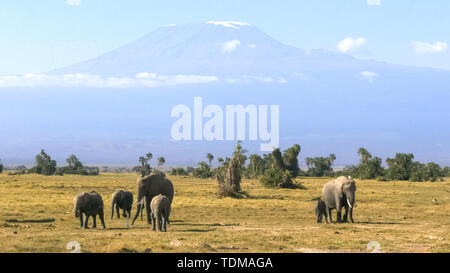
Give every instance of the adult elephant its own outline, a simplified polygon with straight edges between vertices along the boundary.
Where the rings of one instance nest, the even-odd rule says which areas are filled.
[[[355,182],[352,177],[348,176],[341,176],[336,179],[325,184],[322,191],[322,196],[324,200],[326,207],[326,213],[332,223],[331,213],[331,209],[337,209],[337,222],[342,222],[341,215],[342,208],[346,209],[345,210],[343,222],[347,222],[348,214],[352,223],[354,223],[353,218],[353,209],[355,202],[355,198],[356,186]]]
[[[151,224],[151,218],[150,203],[153,198],[154,197],[160,194],[167,196],[171,204],[173,199],[174,193],[174,188],[172,182],[164,176],[156,174],[143,177],[137,178],[137,193],[138,191],[136,213],[132,221],[132,226],[139,215],[141,208],[145,202],[145,206],[147,217],[147,223]],[[170,210],[167,215],[170,216]]]

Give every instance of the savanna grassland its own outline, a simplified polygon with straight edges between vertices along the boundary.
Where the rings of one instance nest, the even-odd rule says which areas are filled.
[[[367,244],[372,241],[378,241],[382,252],[450,252],[450,179],[443,182],[384,182],[356,180],[357,186],[356,198],[357,206],[354,210],[355,224],[316,224],[311,198],[320,196],[322,187],[330,178],[297,178],[296,183],[303,185],[307,189],[266,189],[256,180],[244,180],[241,187],[248,195],[243,199],[216,198],[217,182],[212,179],[199,179],[188,177],[168,177],[173,181],[176,193],[172,207],[171,222],[166,233],[153,232],[148,224],[138,218],[134,226],[127,227],[125,218],[111,220],[111,195],[115,189],[131,190],[136,197],[136,173],[123,174],[103,173],[98,176],[79,176],[73,175],[55,176],[29,175],[11,176],[4,172],[0,177],[1,208],[0,213],[0,252],[71,252],[65,248],[69,241],[79,241],[82,252],[142,252],[149,249],[153,252],[368,252]],[[78,192],[94,190],[102,195],[105,205],[105,219],[108,230],[96,229],[81,230],[79,226],[79,220],[72,215],[72,199]]]

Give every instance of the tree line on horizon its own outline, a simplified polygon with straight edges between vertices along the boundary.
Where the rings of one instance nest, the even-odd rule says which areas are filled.
[[[374,156],[365,148],[359,148],[357,153],[360,158],[358,165],[350,165],[339,171],[334,171],[332,167],[336,157],[333,153],[326,157],[307,157],[305,160],[308,170],[299,169],[298,157],[301,151],[300,145],[296,144],[282,152],[278,147],[270,153],[261,155],[255,154],[247,155],[248,151],[244,149],[239,140],[232,157],[217,157],[218,167],[213,168],[212,164],[215,158],[210,152],[206,154],[206,161],[200,161],[196,167],[181,167],[173,168],[168,172],[170,175],[193,176],[197,178],[213,178],[220,179],[224,174],[234,156],[238,156],[239,172],[242,177],[252,179],[259,179],[262,184],[268,187],[293,187],[292,179],[296,177],[335,177],[344,175],[362,179],[375,179],[379,181],[402,180],[415,182],[430,181],[434,182],[450,175],[450,167],[440,167],[437,163],[431,162],[425,164],[414,160],[414,155],[410,153],[398,153],[392,158],[386,158],[387,168],[383,167],[383,162],[381,158]],[[85,167],[75,155],[70,155],[66,160],[67,165],[63,167],[57,167],[56,162],[42,149],[40,153],[35,156],[35,165],[29,169],[22,165],[16,172],[10,172],[9,175],[32,173],[47,175],[62,175],[66,174],[89,175],[98,175],[101,170],[97,167]],[[145,176],[156,173],[164,175],[160,168],[167,162],[163,156],[157,158],[157,168],[152,168],[149,163],[153,157],[153,153],[148,153],[144,156],[138,157],[139,165],[132,168],[133,171]],[[0,173],[5,169],[0,160]]]
[[[431,181],[434,182],[450,176],[450,167],[441,167],[437,163],[431,162],[424,164],[418,161],[414,161],[414,155],[411,153],[397,153],[395,157],[386,159],[387,168],[383,167],[383,162],[381,158],[374,156],[365,148],[359,148],[357,153],[360,158],[359,164],[346,166],[343,170],[338,171],[334,171],[332,167],[336,157],[333,153],[326,157],[307,157],[305,160],[308,169],[304,170],[300,169],[298,163],[298,156],[302,148],[296,144],[283,152],[278,148],[274,149],[272,153],[260,155],[256,154],[246,155],[247,151],[242,149],[244,163],[242,169],[243,177],[251,179],[260,179],[261,183],[269,187],[288,187],[291,185],[290,180],[296,177],[336,177],[344,175],[365,180],[370,179],[375,179],[379,181],[401,180],[415,182]],[[209,153],[205,156],[209,162],[209,164],[205,161],[200,161],[195,169],[174,168],[170,173],[173,175],[192,175],[198,178],[208,178],[215,177],[218,170],[222,167],[229,165],[230,158],[217,158],[220,167],[212,168],[213,155]],[[245,165],[247,159],[249,163]]]

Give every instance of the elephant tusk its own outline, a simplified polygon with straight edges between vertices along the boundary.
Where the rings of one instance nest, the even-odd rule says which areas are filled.
[[[350,208],[353,208],[351,204],[350,203],[349,199],[347,197],[347,202]]]

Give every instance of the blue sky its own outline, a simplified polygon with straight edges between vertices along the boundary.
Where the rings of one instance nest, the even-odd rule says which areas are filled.
[[[362,58],[366,58],[393,63],[450,69],[450,51],[447,47],[450,41],[450,1],[444,0],[427,1],[415,0],[326,0],[319,1],[231,0],[162,1],[136,0],[125,1],[117,0],[19,0],[15,1],[2,1],[0,11],[0,75],[31,73],[41,73],[80,61],[94,57],[140,37],[160,26],[168,24],[181,24],[214,20],[244,21],[256,26],[274,38],[284,43],[305,49],[320,48],[342,52]]]

